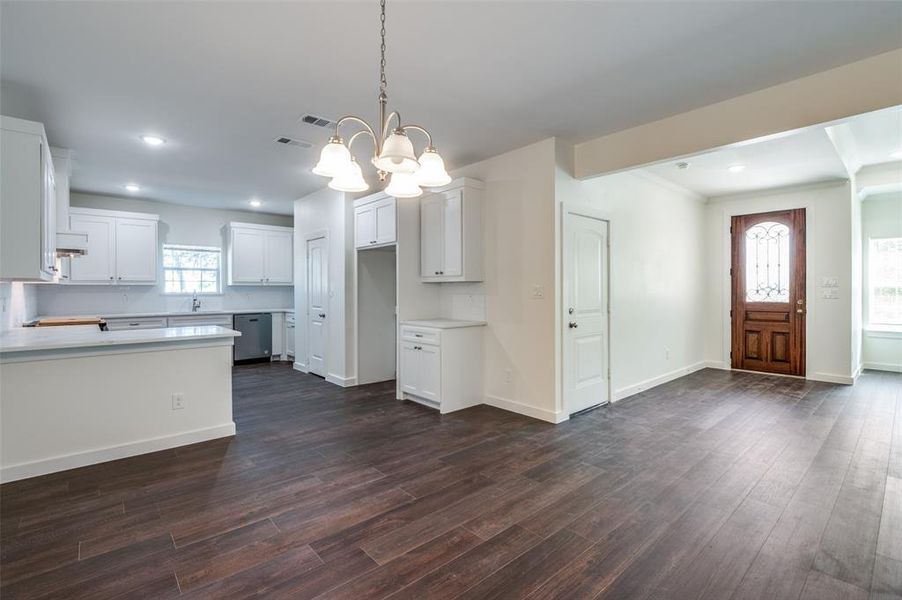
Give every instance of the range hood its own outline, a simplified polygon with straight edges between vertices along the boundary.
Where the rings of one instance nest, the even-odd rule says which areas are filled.
[[[70,205],[69,188],[69,179],[71,172],[71,155],[68,149],[50,148],[54,164],[56,188],[56,216],[57,222],[56,245],[56,256],[62,258],[83,256],[87,254],[88,242],[88,234],[84,232],[73,232],[69,230],[69,209]]]
[[[56,235],[56,257],[72,257],[83,256],[87,254],[88,244],[88,234],[82,232],[58,231]]]

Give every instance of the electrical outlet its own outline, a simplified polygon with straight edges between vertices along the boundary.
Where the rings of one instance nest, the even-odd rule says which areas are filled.
[[[184,404],[184,393],[173,393],[171,398],[172,400],[172,410],[177,410],[184,409],[185,405]]]
[[[510,369],[505,369],[504,374],[504,379],[505,383],[510,384],[512,381],[512,370]]]
[[[537,284],[533,286],[532,295],[532,299],[544,299],[544,286]]]

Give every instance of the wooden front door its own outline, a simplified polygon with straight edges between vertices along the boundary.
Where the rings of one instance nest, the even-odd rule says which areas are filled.
[[[732,281],[732,329],[731,364],[733,368],[805,376],[805,315],[807,311],[805,295],[806,266],[805,231],[805,209],[790,210],[732,217],[731,231],[732,243],[731,277]]]

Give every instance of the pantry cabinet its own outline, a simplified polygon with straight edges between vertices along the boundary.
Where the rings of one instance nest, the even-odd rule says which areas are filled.
[[[448,185],[423,195],[420,201],[420,218],[421,280],[425,282],[462,282],[483,280],[482,238],[482,182],[462,177]]]
[[[233,222],[229,224],[228,285],[291,285],[293,281],[293,228]]]
[[[355,202],[354,213],[355,247],[361,249],[390,245],[396,243],[396,202],[395,198],[380,193],[360,199]]]
[[[158,215],[72,207],[69,212],[70,230],[88,233],[87,255],[70,260],[68,282],[74,284],[105,285],[156,285],[159,248],[158,241]]]
[[[56,260],[56,221],[55,176],[52,157],[43,124],[4,116],[0,118],[0,258],[0,281],[53,281],[57,273]]]

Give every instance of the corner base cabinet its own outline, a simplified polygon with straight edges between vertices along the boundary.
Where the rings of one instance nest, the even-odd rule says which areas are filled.
[[[414,401],[439,410],[443,414],[483,403],[482,376],[482,342],[483,328],[479,326],[445,328],[429,327],[406,323],[400,327],[400,357],[399,392],[400,398]]]
[[[231,222],[229,227],[228,270],[228,285],[293,285],[293,228],[246,223]]]

